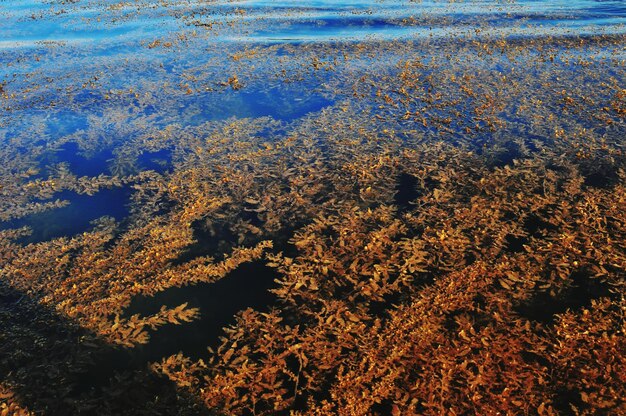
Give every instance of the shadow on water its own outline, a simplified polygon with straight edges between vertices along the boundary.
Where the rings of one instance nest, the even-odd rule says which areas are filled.
[[[564,313],[568,310],[576,311],[591,306],[592,301],[605,297],[614,297],[608,284],[597,278],[592,277],[592,273],[576,272],[571,277],[571,285],[561,293],[553,295],[547,292],[542,292],[538,293],[526,303],[519,305],[516,309],[517,313],[528,319],[546,324],[550,324],[554,323],[556,319],[556,315]]]
[[[0,282],[0,375],[6,387],[10,387],[15,395],[12,399],[37,414],[56,415],[170,415],[174,408],[179,415],[198,415],[209,414],[204,407],[177,389],[173,383],[153,373],[145,366],[109,372],[100,390],[89,386],[95,380],[89,379],[94,364],[106,357],[123,357],[126,353],[107,344],[94,335],[56,313],[53,309],[41,305],[26,295]]]
[[[72,236],[86,231],[91,228],[92,221],[104,216],[110,216],[118,220],[128,217],[129,211],[127,207],[132,191],[129,187],[102,190],[93,196],[87,195],[80,195],[67,191],[59,193],[54,197],[58,199],[70,201],[70,205],[41,213],[34,214],[15,220],[0,223],[0,229],[17,228],[27,226],[32,229],[32,234],[18,241],[24,244],[41,242],[64,236]]]
[[[268,291],[274,286],[274,281],[277,277],[275,270],[267,266],[262,262],[258,261],[242,265],[225,277],[214,283],[202,283],[195,285],[169,289],[152,297],[142,297],[135,299],[126,311],[126,315],[156,313],[162,305],[173,307],[185,303],[200,310],[200,317],[192,322],[181,325],[168,325],[151,334],[150,343],[137,347],[135,353],[135,359],[142,361],[155,361],[179,352],[194,359],[207,357],[207,347],[217,346],[224,327],[234,322],[234,314],[247,308],[253,308],[259,311],[266,311],[275,301],[275,296]]]
[[[0,360],[0,375],[16,394],[15,400],[31,410],[49,415],[83,414],[88,415],[126,414],[130,415],[151,414],[169,414],[174,408],[178,414],[191,415],[209,414],[203,406],[177,389],[170,381],[151,372],[147,365],[181,351],[192,359],[207,358],[207,346],[217,346],[224,327],[234,322],[234,314],[250,306],[260,311],[267,310],[276,300],[268,290],[274,285],[275,271],[260,261],[243,265],[219,281],[166,290],[153,297],[137,297],[126,311],[128,315],[136,313],[147,314],[158,311],[162,305],[175,306],[185,302],[200,309],[202,316],[193,322],[180,325],[167,325],[152,333],[148,344],[131,349],[127,349],[111,346],[77,324],[60,316],[52,309],[41,305],[24,294],[0,282]]]

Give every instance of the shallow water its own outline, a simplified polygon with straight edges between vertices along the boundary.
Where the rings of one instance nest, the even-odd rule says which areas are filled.
[[[373,41],[403,39],[501,36],[507,34],[532,38],[546,35],[613,34],[625,33],[626,6],[620,1],[521,1],[511,5],[485,1],[464,3],[383,1],[372,4],[362,1],[322,1],[309,3],[305,6],[298,2],[250,1],[205,4],[201,2],[142,2],[137,6],[111,4],[93,0],[74,3],[31,1],[4,1],[0,10],[0,82],[7,83],[3,88],[11,98],[3,100],[4,113],[0,125],[4,144],[25,125],[36,125],[43,116],[52,129],[64,129],[65,134],[85,127],[85,120],[91,116],[99,117],[111,110],[132,113],[131,117],[164,112],[163,120],[156,120],[164,125],[174,120],[184,124],[219,118],[277,115],[284,106],[298,107],[299,103],[290,91],[272,91],[273,103],[269,104],[261,85],[249,85],[245,92],[245,110],[235,94],[224,99],[219,83],[238,70],[237,65],[220,61],[222,53],[231,53],[260,44]],[[266,74],[271,75],[272,67],[260,63],[255,69],[254,78],[264,80]],[[142,106],[129,91],[151,94],[151,103]],[[190,76],[196,80],[191,97],[183,96]],[[203,114],[189,117],[181,109],[197,106]],[[307,90],[319,86],[316,80],[303,79],[300,84]],[[179,95],[168,101],[168,108],[159,108],[158,102],[166,95]],[[54,141],[62,137],[62,132],[40,131]],[[156,41],[171,42],[171,47],[149,46]],[[475,33],[476,28],[484,29],[480,34]]]
[[[245,69],[247,59],[227,59],[259,46],[278,48],[282,45],[299,44],[307,48],[314,44],[395,41],[413,41],[436,38],[463,40],[499,36],[534,38],[591,34],[626,34],[626,5],[621,1],[520,1],[513,4],[485,1],[459,3],[386,1],[373,3],[361,0],[301,2],[292,1],[184,2],[140,2],[137,6],[91,0],[73,3],[4,0],[0,9],[0,80],[5,95],[0,126],[0,148],[9,154],[18,140],[24,153],[36,146],[41,177],[45,177],[52,166],[65,162],[73,175],[90,177],[147,170],[164,171],[172,162],[170,153],[155,163],[146,151],[131,157],[132,167],[116,171],[114,166],[125,144],[172,124],[194,127],[210,121],[267,116],[288,123],[337,103],[347,96],[328,87],[328,74],[309,73],[290,83],[282,82],[271,59],[252,60],[255,66]],[[35,229],[28,241],[38,241],[85,231],[90,221],[106,214],[122,220],[127,199],[123,190],[76,197],[66,191],[53,196],[70,202],[69,206],[2,224],[3,228],[27,225]],[[374,57],[351,63],[356,72],[385,70],[397,57],[382,62]],[[246,83],[243,89],[231,88],[229,76],[245,72]],[[281,67],[290,69],[289,57],[277,49],[276,59],[286,58]]]
[[[116,224],[109,240],[93,250],[104,253],[129,234],[187,204],[205,207],[220,199],[219,209],[175,219],[191,230],[193,242],[166,266],[178,265],[209,255],[221,256],[239,244],[250,245],[267,236],[284,252],[296,251],[290,239],[294,231],[309,223],[316,207],[303,207],[294,201],[312,200],[317,207],[355,190],[361,203],[377,207],[395,203],[399,215],[419,215],[415,202],[446,179],[424,181],[411,174],[393,171],[383,189],[358,188],[368,173],[383,166],[394,139],[445,141],[467,147],[468,155],[481,155],[491,172],[508,167],[529,154],[539,154],[566,130],[580,137],[592,131],[597,140],[622,149],[624,126],[619,90],[624,88],[626,1],[575,0],[465,1],[344,0],[296,1],[106,1],[0,0],[0,210],[0,231],[27,228],[14,241],[25,250],[40,243],[76,244],[82,234],[110,226],[94,220],[105,217]],[[157,313],[162,304],[173,307],[185,302],[200,309],[202,317],[188,326],[149,330],[154,340],[137,350],[131,361],[144,365],[180,351],[195,359],[206,357],[206,345],[215,346],[235,313],[249,307],[266,311],[277,299],[266,290],[277,287],[277,277],[260,261],[228,273],[224,281],[146,290],[128,300],[124,315]],[[606,189],[620,181],[611,153],[585,164],[584,148],[579,156],[584,184]],[[353,165],[354,149],[371,146],[385,153],[368,159],[364,174]],[[265,208],[281,192],[294,199],[289,207],[275,206],[276,219]],[[319,178],[340,177],[341,189],[330,189],[312,179]],[[520,103],[497,96],[513,81]],[[527,241],[510,233],[505,240],[520,253]],[[109,375],[106,360],[93,364],[89,372]],[[297,140],[308,151],[300,153],[289,149],[289,140]],[[130,243],[121,256],[141,250]],[[344,215],[341,203],[328,212]],[[137,286],[156,279],[152,271]],[[398,78],[408,82],[401,89],[393,84]],[[72,251],[62,261],[81,257]],[[483,103],[503,103],[496,110]],[[203,174],[213,182],[198,183]],[[342,143],[328,145],[329,136]],[[120,271],[110,277],[124,279]]]
[[[10,155],[16,142],[21,142],[21,152],[30,152],[29,146],[37,147],[39,169],[44,177],[52,165],[67,163],[71,172],[79,177],[115,173],[116,151],[128,142],[169,125],[198,126],[210,121],[268,116],[288,123],[332,105],[348,96],[328,86],[329,74],[305,73],[296,81],[282,83],[272,59],[284,59],[280,67],[290,70],[289,55],[276,48],[276,58],[257,60],[247,69],[247,59],[229,59],[259,46],[275,48],[296,43],[308,48],[314,44],[395,41],[416,41],[435,38],[454,40],[508,36],[530,38],[626,33],[626,6],[623,1],[520,1],[513,4],[485,1],[454,3],[431,1],[416,2],[394,1],[320,1],[303,3],[294,1],[178,2],[141,2],[137,5],[117,4],[94,0],[71,3],[44,1],[3,0],[0,7],[0,82],[4,94],[0,124],[0,150]],[[37,223],[54,222],[54,232],[36,231],[35,240],[79,232],[90,219],[109,213],[118,218],[122,211],[107,203],[108,197],[98,195],[84,200],[63,194],[71,202],[65,213],[37,214]],[[356,73],[365,69],[382,72],[398,58],[391,55],[387,62],[372,57],[351,63]],[[154,163],[136,160],[132,171],[163,168],[166,162]],[[228,78],[239,73],[246,75],[244,89],[231,88]],[[74,216],[76,223],[63,226],[66,215]],[[30,219],[15,224],[31,224]]]

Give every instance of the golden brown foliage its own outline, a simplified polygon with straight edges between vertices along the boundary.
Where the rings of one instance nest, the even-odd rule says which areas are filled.
[[[150,397],[141,413],[164,411],[192,414],[205,410],[229,414],[403,415],[474,414],[626,414],[626,191],[624,63],[606,58],[609,48],[623,47],[624,36],[524,39],[495,37],[422,41],[419,48],[408,42],[270,46],[228,52],[228,75],[216,81],[202,73],[214,63],[198,66],[167,91],[164,107],[179,106],[181,97],[216,88],[222,94],[240,93],[266,80],[255,79],[252,63],[272,63],[279,92],[302,79],[326,80],[319,87],[334,104],[290,122],[269,117],[235,118],[181,126],[172,115],[156,128],[157,115],[130,116],[124,100],[138,100],[138,109],[155,105],[156,96],[129,88],[106,91],[103,99],[116,102],[101,115],[90,115],[88,130],[64,135],[52,148],[75,142],[86,155],[112,147],[111,175],[77,176],[62,162],[40,173],[38,161],[48,155],[41,145],[28,154],[9,148],[0,152],[0,221],[20,219],[69,204],[55,197],[62,191],[91,195],[112,187],[132,190],[128,217],[119,222],[104,216],[80,234],[24,244],[29,227],[0,229],[0,371],[0,414],[60,412],[60,405],[85,414],[115,414],[117,400],[132,388]],[[127,312],[134,299],[154,297],[172,288],[218,282],[247,262],[263,261],[276,272],[273,304],[266,310],[242,309],[202,360],[175,353],[138,371],[121,368],[96,389],[76,392],[99,354],[140,351],[165,324],[185,325],[203,312],[185,301],[144,314]],[[140,169],[140,156],[161,151],[172,153],[161,172]],[[176,386],[175,401],[164,403],[147,382],[161,376]],[[234,26],[245,13],[237,8],[226,23],[187,20],[195,27]],[[45,127],[44,120],[14,138],[15,147],[23,146]],[[144,43],[148,49],[175,49],[186,40],[155,40]],[[410,26],[437,20],[426,16],[392,23]],[[371,57],[388,57],[390,64],[371,71]]]

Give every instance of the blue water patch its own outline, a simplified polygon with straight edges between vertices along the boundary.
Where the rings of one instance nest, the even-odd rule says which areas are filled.
[[[137,160],[137,165],[139,170],[144,171],[150,170],[155,171],[162,174],[168,171],[172,166],[172,149],[162,149],[162,150],[151,152],[145,152],[140,155]]]
[[[411,2],[395,0],[376,2],[362,0],[272,1],[268,0],[164,3],[150,2],[151,7],[137,8],[129,4],[94,1],[68,2],[46,2],[31,0],[6,0],[0,2],[0,78],[1,90],[0,146],[18,146],[27,154],[31,143],[45,150],[35,159],[43,178],[53,172],[59,163],[66,163],[71,174],[92,177],[109,173],[116,150],[128,143],[171,125],[198,126],[209,121],[269,116],[278,121],[291,122],[335,104],[342,96],[335,97],[325,85],[337,73],[291,62],[292,44],[333,42],[337,45],[358,40],[397,40],[437,37],[455,39],[472,31],[478,22],[486,26],[479,36],[539,37],[547,35],[568,36],[589,33],[625,33],[626,4],[622,1],[564,0],[524,0],[505,5],[498,1],[452,2],[432,1]],[[24,219],[16,223],[36,225],[33,241],[85,230],[91,220],[107,214],[124,217],[127,197],[121,190],[108,190],[93,196],[64,195],[71,201],[70,206]],[[172,149],[132,154],[138,169],[167,173],[172,165]],[[349,70],[361,74],[375,64],[378,72],[397,64],[388,53],[384,63],[377,56],[354,58]],[[235,60],[232,56],[253,45],[265,48],[263,59]],[[301,77],[286,83],[277,74],[285,68]],[[236,73],[241,77],[241,88],[233,88],[225,82]],[[350,74],[343,74],[343,82],[350,82]],[[249,71],[245,77],[238,70]]]
[[[293,85],[286,87],[265,89],[245,88],[239,91],[226,91],[219,96],[219,101],[215,101],[215,96],[211,95],[207,102],[198,101],[201,112],[194,119],[190,120],[190,124],[198,124],[207,120],[222,120],[234,116],[238,118],[251,118],[269,116],[282,121],[291,121],[299,118],[309,113],[317,112],[333,103],[318,93],[310,91],[300,85]]]
[[[81,155],[78,144],[74,142],[70,142],[63,145],[55,152],[51,155],[51,159],[60,162],[68,163],[70,172],[78,177],[85,176],[92,177],[109,174],[109,164],[113,157],[113,152],[109,149],[105,149],[96,153],[88,157]],[[47,164],[52,160],[48,159]]]
[[[72,236],[87,231],[92,228],[92,221],[105,216],[110,216],[119,221],[129,215],[128,205],[130,196],[133,191],[129,188],[104,189],[92,196],[88,195],[79,195],[75,193],[66,191],[56,194],[54,198],[71,201],[68,206],[54,209],[41,213],[34,214],[18,219],[0,223],[0,229],[5,229],[25,227],[29,227],[33,230],[31,235],[20,240],[24,244],[35,243],[45,241],[64,236]]]

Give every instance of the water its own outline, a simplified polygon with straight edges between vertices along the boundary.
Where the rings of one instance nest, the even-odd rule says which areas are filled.
[[[599,116],[620,106],[619,88],[624,88],[626,9],[625,1],[573,0],[467,1],[463,2],[383,0],[256,1],[142,0],[137,2],[0,0],[0,210],[0,232],[25,227],[30,231],[14,241],[25,250],[66,237],[78,238],[100,226],[97,219],[111,216],[116,222],[110,241],[96,250],[106,252],[125,236],[135,232],[150,221],[187,206],[189,213],[175,220],[193,230],[193,240],[180,257],[164,264],[177,266],[209,254],[219,257],[241,243],[248,246],[266,237],[280,243],[278,250],[293,254],[292,234],[341,192],[357,190],[359,203],[370,204],[369,193],[377,193],[384,203],[397,205],[398,216],[415,214],[415,201],[441,182],[422,182],[407,172],[389,174],[396,186],[358,188],[368,177],[354,166],[349,149],[376,147],[373,137],[442,137],[486,158],[490,171],[502,169],[549,144],[562,127],[581,136],[589,131],[612,145],[623,146],[623,114],[598,122]],[[261,260],[228,273],[223,281],[139,292],[122,308],[101,318],[107,322],[115,315],[154,314],[163,303],[171,308],[185,302],[200,309],[201,317],[192,324],[150,330],[153,341],[137,349],[128,360],[135,369],[181,351],[193,358],[207,358],[206,346],[215,346],[237,312],[249,307],[264,311],[279,303],[267,290],[276,289],[278,274]],[[616,152],[585,163],[584,149],[580,150],[584,184],[604,189],[620,180],[611,162]],[[517,81],[521,99],[494,110],[481,104],[497,101],[498,86]],[[106,385],[113,371],[123,371],[125,364],[111,367],[106,358],[90,364],[88,374]],[[311,177],[331,177],[335,168],[343,189],[329,189]],[[389,87],[406,68],[405,79],[422,77],[406,90]],[[516,53],[505,54],[503,44],[513,49],[531,45],[534,49],[515,63]],[[511,234],[505,239],[519,254],[527,241]],[[325,139],[349,133],[356,136],[333,148]],[[490,88],[465,91],[473,75]],[[529,317],[553,299],[546,295],[526,312]],[[375,172],[386,158],[367,159],[367,168]],[[271,205],[276,195],[289,195],[289,205]],[[591,39],[588,47],[566,49],[580,39]],[[308,152],[290,151],[289,141],[298,141]],[[347,210],[339,201],[329,212],[339,216]],[[505,129],[488,124],[499,116],[508,123]],[[43,210],[41,204],[64,200],[63,206]],[[556,312],[585,302],[562,301]],[[599,93],[585,97],[585,85],[591,83]],[[157,272],[150,272],[137,285],[157,279]],[[545,108],[545,113],[528,115],[528,107]],[[123,275],[134,263],[111,276],[125,282]],[[51,314],[70,312],[53,304]],[[406,65],[409,61],[423,66],[412,72]],[[119,256],[142,250],[134,245]],[[450,84],[466,95],[449,93]],[[80,258],[77,249],[64,259]],[[198,185],[195,178],[202,175],[208,182]],[[564,114],[563,119],[548,118],[547,114]],[[314,208],[298,203],[310,199]],[[64,271],[69,280],[77,270]],[[259,180],[257,172],[271,172]],[[188,185],[193,191],[176,193]],[[597,67],[601,74],[584,70]],[[40,288],[30,293],[48,293]]]
[[[0,229],[28,227],[33,231],[30,235],[20,241],[25,244],[46,241],[59,237],[72,236],[90,230],[93,226],[92,222],[104,216],[109,216],[119,221],[124,219],[129,213],[128,208],[130,189],[102,190],[93,196],[83,195],[77,195],[66,192],[58,193],[55,197],[61,200],[72,201],[68,206],[37,214],[33,214],[22,218],[4,223]]]
[[[212,101],[198,92],[214,90],[239,68],[232,62],[220,62],[221,54],[260,44],[272,44],[375,40],[412,39],[474,35],[474,29],[489,22],[480,36],[494,36],[508,33],[538,38],[545,34],[624,33],[625,5],[620,1],[523,1],[510,4],[480,1],[463,3],[383,1],[374,5],[361,1],[332,1],[307,3],[266,1],[218,2],[207,5],[202,2],[142,2],[140,7],[91,0],[74,3],[61,3],[37,1],[3,1],[0,10],[0,82],[7,84],[2,88],[11,98],[2,101],[4,112],[0,125],[8,126],[4,143],[23,125],[34,124],[29,118],[44,115],[54,120],[56,126],[89,116],[99,116],[116,106],[136,117],[143,112],[164,112],[168,122],[173,119],[185,123],[189,122],[185,114],[171,105],[185,107],[197,104],[225,115],[244,116],[268,115],[271,111],[263,102],[262,94],[256,99],[252,97],[258,87],[248,86],[245,101],[250,108],[242,113],[236,100],[221,106],[221,96]],[[141,95],[151,94],[151,102],[171,101],[168,108],[135,108],[139,104],[130,90]],[[284,105],[297,106],[287,90],[283,99],[275,99],[274,108],[279,109]],[[262,79],[273,70],[271,66],[255,68],[255,79]],[[191,97],[181,96],[190,86],[194,93]],[[192,86],[188,81],[190,76],[198,78]],[[317,87],[310,84],[304,79],[306,89]],[[150,48],[157,40],[160,44]]]
[[[149,169],[163,174],[171,169],[177,158],[170,147],[132,151],[133,145],[169,126],[196,127],[212,121],[268,116],[288,124],[349,98],[350,94],[336,89],[326,72],[329,62],[319,62],[322,71],[305,71],[294,80],[282,80],[279,71],[296,71],[301,64],[286,47],[310,48],[316,45],[364,42],[414,42],[423,39],[483,39],[506,36],[533,38],[590,34],[626,34],[626,4],[622,1],[520,1],[513,4],[485,1],[454,3],[431,1],[416,2],[394,1],[367,2],[363,0],[299,2],[295,1],[179,2],[142,2],[136,6],[94,0],[72,3],[14,0],[0,1],[0,83],[3,95],[0,122],[0,153],[12,154],[18,142],[26,163],[38,165],[39,177],[44,178],[60,163],[65,163],[73,175],[86,177],[134,173]],[[127,214],[128,190],[108,190],[92,196],[77,196],[65,190],[50,197],[69,201],[69,206],[2,224],[3,229],[28,225],[34,234],[23,242],[34,242],[87,231],[92,220],[108,214],[121,221]],[[351,62],[355,74],[370,70],[384,71],[401,57],[391,55],[389,62],[365,57]],[[255,59],[256,47],[276,51],[261,59]],[[241,89],[229,81],[234,75],[242,82]],[[344,75],[346,80],[353,75],[348,69]],[[16,167],[2,174],[15,174]]]
[[[3,95],[0,122],[0,151],[10,155],[18,141],[27,155],[32,145],[40,149],[27,158],[45,174],[55,164],[66,162],[75,176],[111,175],[123,157],[123,147],[171,125],[198,126],[210,121],[268,116],[289,123],[350,97],[348,93],[337,91],[325,71],[305,72],[295,81],[283,82],[278,71],[294,71],[302,63],[280,48],[299,45],[304,48],[326,43],[417,41],[424,39],[480,39],[508,35],[531,38],[603,33],[613,35],[626,33],[626,4],[622,1],[520,1],[513,4],[485,1],[454,3],[431,1],[416,2],[394,1],[320,1],[303,3],[294,1],[182,2],[141,2],[138,6],[92,0],[72,3],[14,0],[0,1],[0,83]],[[351,63],[356,73],[372,66],[383,72],[396,58],[386,62],[364,58]],[[137,160],[144,151],[130,157],[137,166],[129,171],[160,170],[164,165]],[[74,210],[72,215],[87,218],[106,213],[106,208]],[[268,59],[254,59],[256,47],[275,48],[276,55]],[[242,90],[228,82],[235,75],[242,81]],[[67,227],[68,234],[82,227]],[[46,235],[61,235],[62,231]]]

